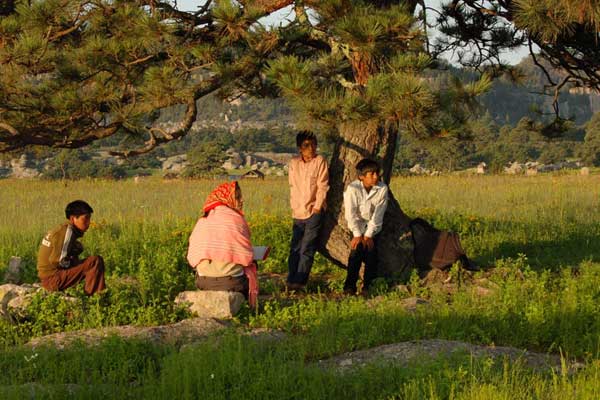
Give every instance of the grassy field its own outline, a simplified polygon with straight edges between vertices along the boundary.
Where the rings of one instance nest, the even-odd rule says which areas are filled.
[[[90,202],[95,210],[92,227],[83,239],[87,253],[105,256],[109,289],[101,296],[85,299],[80,288],[68,291],[81,300],[76,305],[57,295],[38,296],[29,308],[29,316],[16,324],[0,322],[0,368],[7,372],[0,378],[0,398],[38,398],[222,398],[237,398],[532,399],[599,399],[600,395],[600,187],[599,176],[545,175],[533,177],[495,176],[459,176],[395,178],[391,189],[408,215],[426,218],[438,227],[459,232],[466,250],[482,265],[497,267],[488,277],[499,289],[485,298],[466,286],[450,296],[420,284],[415,275],[409,284],[410,294],[427,298],[432,306],[411,314],[398,304],[408,295],[379,286],[377,303],[351,298],[332,301],[328,293],[339,291],[345,274],[318,257],[314,275],[323,283],[311,287],[313,295],[291,302],[276,284],[263,285],[274,299],[263,303],[259,313],[242,312],[231,331],[196,345],[178,348],[113,338],[94,348],[44,349],[32,350],[18,346],[30,338],[48,333],[121,324],[154,325],[187,318],[187,312],[173,306],[172,299],[180,291],[194,287],[184,256],[188,237],[204,199],[216,181],[98,181],[60,182],[0,180],[0,273],[12,255],[24,257],[27,281],[35,282],[35,258],[39,241],[47,229],[62,221],[64,204],[79,197]],[[407,368],[374,363],[345,375],[317,367],[316,361],[336,354],[401,341],[429,338],[451,339],[486,345],[507,345],[534,351],[553,353],[582,362],[586,366],[574,374],[530,370],[521,365],[462,355],[416,362]],[[263,274],[285,272],[289,238],[288,195],[285,179],[241,182],[254,243],[274,245],[271,257],[262,267]],[[274,343],[261,343],[238,333],[249,328],[277,328],[287,333],[286,338]]]

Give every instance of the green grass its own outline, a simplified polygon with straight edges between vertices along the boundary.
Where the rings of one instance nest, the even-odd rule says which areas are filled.
[[[139,182],[82,181],[69,183],[15,180],[0,180],[0,274],[11,255],[23,256],[27,281],[36,282],[35,261],[38,243],[46,230],[62,221],[65,202],[81,197],[94,206],[93,226],[83,239],[87,254],[102,254],[106,260],[108,292],[88,299],[79,287],[68,291],[78,301],[66,301],[60,294],[39,295],[29,308],[29,316],[16,324],[0,322],[0,368],[6,372],[0,379],[0,398],[29,398],[33,389],[37,398],[245,398],[520,399],[599,399],[600,301],[600,213],[600,184],[595,176],[551,175],[531,177],[486,176],[482,177],[454,176],[394,179],[391,188],[403,208],[410,216],[422,216],[441,228],[458,231],[466,249],[480,264],[498,267],[487,279],[499,288],[484,298],[465,285],[451,296],[435,287],[421,287],[416,279],[410,280],[410,294],[427,298],[432,305],[410,314],[398,304],[407,294],[383,291],[383,296],[369,302],[359,299],[330,300],[329,290],[338,291],[345,273],[318,257],[314,271],[327,281],[305,299],[290,300],[271,281],[262,286],[275,295],[254,314],[245,309],[237,320],[237,327],[224,335],[181,348],[112,339],[93,348],[74,347],[64,350],[13,347],[33,337],[48,333],[123,324],[151,325],[173,322],[189,316],[171,302],[179,291],[193,288],[192,276],[185,260],[187,239],[207,193],[218,181],[163,181],[153,178]],[[346,376],[316,367],[318,360],[340,353],[403,340],[442,338],[487,345],[508,345],[540,352],[562,353],[567,359],[576,358],[585,364],[583,371],[565,377],[548,371],[531,371],[521,365],[473,358],[467,355],[414,362],[409,367],[370,365]],[[287,180],[279,179],[241,182],[254,243],[274,245],[270,258],[261,267],[261,272],[285,273],[290,229]],[[260,342],[240,334],[240,330],[257,327],[281,329],[288,337],[278,342]]]

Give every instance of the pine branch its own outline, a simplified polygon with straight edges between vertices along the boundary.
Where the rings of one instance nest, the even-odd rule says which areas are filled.
[[[125,158],[147,153],[164,143],[181,138],[188,133],[196,120],[197,114],[197,100],[217,90],[223,85],[220,77],[214,77],[209,80],[200,84],[186,102],[186,113],[178,128],[170,133],[157,127],[151,127],[146,129],[149,137],[144,146],[138,149],[122,151],[114,151],[110,152],[111,155]],[[160,133],[162,137],[156,137],[155,133]]]

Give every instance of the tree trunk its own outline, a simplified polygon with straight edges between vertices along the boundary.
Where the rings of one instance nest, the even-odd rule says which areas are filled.
[[[357,179],[356,165],[362,158],[371,158],[379,162],[383,171],[383,181],[389,186],[398,133],[397,126],[374,120],[365,122],[349,122],[340,124],[338,128],[339,136],[329,165],[330,187],[327,198],[327,209],[325,213],[320,239],[320,252],[336,264],[345,268],[350,250],[350,241],[352,236],[344,216],[343,193],[348,184]],[[384,219],[383,228],[378,237],[379,276],[390,277],[396,279],[407,279],[414,264],[413,253],[413,245],[408,225],[410,218],[404,214],[390,190],[388,205]]]

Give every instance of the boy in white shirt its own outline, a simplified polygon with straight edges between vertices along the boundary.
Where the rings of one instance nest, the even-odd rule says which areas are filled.
[[[363,159],[357,165],[358,179],[349,184],[344,193],[344,200],[345,216],[349,228],[353,235],[351,243],[351,252],[348,260],[346,280],[344,286],[344,293],[355,294],[359,271],[363,261],[365,264],[363,292],[367,290],[370,284],[377,274],[377,234],[382,230],[383,218],[387,207],[388,195],[388,188],[386,184],[379,181],[380,177],[380,167],[376,161],[369,159]]]

